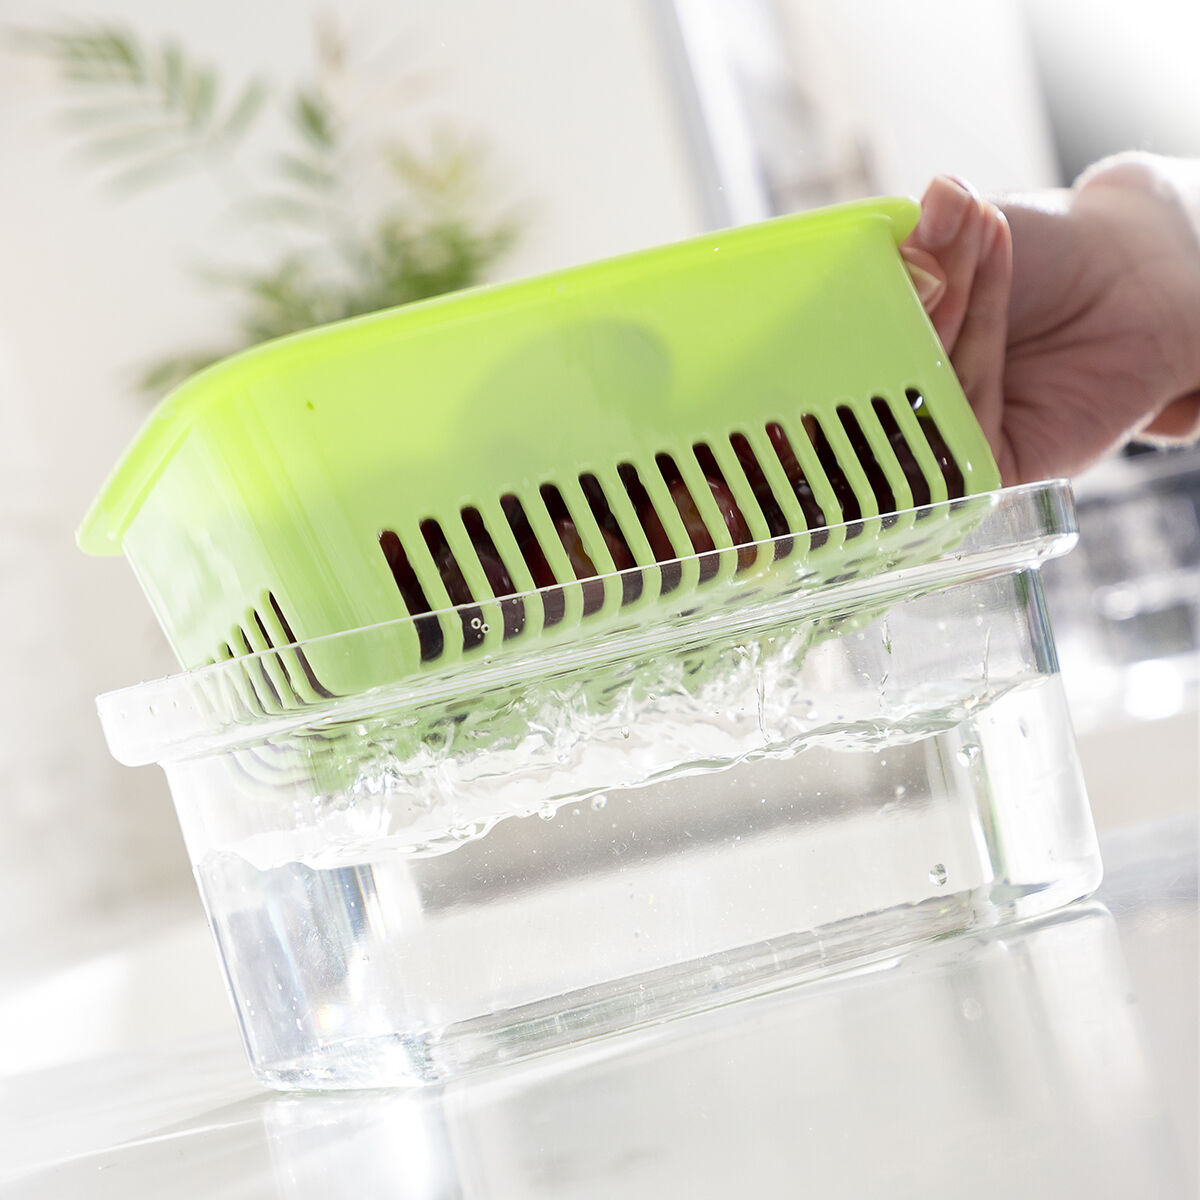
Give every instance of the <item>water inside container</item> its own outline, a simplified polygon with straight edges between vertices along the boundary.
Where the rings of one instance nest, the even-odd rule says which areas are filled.
[[[1044,911],[1094,886],[1097,863],[1058,677],[1040,675],[908,722],[819,726],[783,753],[743,759],[721,769],[697,757],[656,781],[568,800],[448,836],[451,848],[363,846],[358,856],[262,855],[262,844],[210,853],[196,872],[241,1006],[249,1053],[270,1080],[285,1086],[362,1086],[432,1080],[780,986],[854,958],[1020,911]],[[642,712],[644,728],[664,715]]]

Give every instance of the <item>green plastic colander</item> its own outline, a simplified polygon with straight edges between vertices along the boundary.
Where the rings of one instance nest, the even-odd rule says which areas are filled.
[[[83,550],[127,556],[182,665],[188,668],[305,642],[304,652],[268,686],[281,709],[355,692],[374,679],[370,665],[311,639],[386,622],[396,623],[390,652],[407,672],[567,636],[583,622],[626,621],[670,591],[706,588],[798,555],[831,578],[859,569],[878,550],[849,552],[850,541],[896,542],[909,522],[884,516],[999,486],[994,460],[896,251],[920,212],[914,201],[882,198],[783,218],[511,284],[475,289],[319,329],[258,347],[200,373],[164,401],[120,462],[78,532]],[[732,546],[770,539],[773,549],[737,554]]]

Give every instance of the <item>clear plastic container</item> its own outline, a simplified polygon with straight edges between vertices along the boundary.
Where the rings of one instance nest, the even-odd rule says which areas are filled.
[[[800,554],[657,601],[620,624],[578,626],[507,656],[464,658],[443,670],[390,680],[387,624],[336,636],[351,655],[378,664],[374,687],[297,709],[281,702],[279,679],[307,663],[303,646],[235,660],[102,696],[99,711],[114,754],[128,764],[159,762],[166,771],[254,1072],[278,1088],[350,1088],[424,1083],[758,994],[941,934],[1052,910],[1094,890],[1101,870],[1042,596],[1038,567],[1075,540],[1070,489],[1058,483],[981,495],[846,529],[845,571],[831,579],[807,572]]]

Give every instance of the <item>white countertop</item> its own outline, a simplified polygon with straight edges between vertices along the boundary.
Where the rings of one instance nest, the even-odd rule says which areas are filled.
[[[1197,1195],[1198,1000],[1197,819],[1193,814],[1117,831],[1105,840],[1106,880],[1097,898],[1051,918],[985,933],[953,937],[865,970],[441,1089],[411,1092],[291,1096],[266,1093],[251,1079],[237,1044],[227,1035],[144,1055],[91,1060],[0,1082],[0,1196],[36,1198],[361,1198],[712,1197],[810,1194],[825,1197],[1152,1197],[1163,1200]]]

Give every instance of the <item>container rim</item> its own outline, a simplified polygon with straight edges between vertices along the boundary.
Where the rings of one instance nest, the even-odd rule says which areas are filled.
[[[957,584],[1028,570],[1069,551],[1078,537],[1071,483],[1059,479],[1007,488],[828,527],[829,536],[842,540],[843,556],[814,569],[801,553],[775,559],[773,550],[756,558],[767,565],[660,596],[652,608],[639,608],[606,620],[584,617],[571,628],[553,627],[526,638],[516,637],[492,654],[466,650],[458,661],[401,673],[388,663],[388,645],[417,621],[479,611],[479,604],[467,604],[278,647],[110,691],[97,697],[97,710],[111,753],[125,765],[163,764],[307,730],[363,719],[374,711],[416,709],[491,689],[620,660],[648,650],[668,651],[720,640],[728,642],[780,625],[816,620],[921,597]],[[294,707],[270,704],[267,668],[301,668],[316,651],[380,658],[373,684],[346,696],[326,694]],[[545,592],[646,575],[691,562],[738,555],[736,546],[539,590]],[[893,549],[897,527],[924,535],[904,553]],[[849,566],[855,544],[867,551],[862,570],[829,571],[832,562]],[[749,544],[760,550],[803,536],[790,534]],[[487,603],[514,603],[534,593],[526,592]]]

